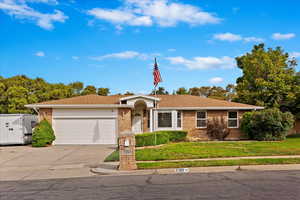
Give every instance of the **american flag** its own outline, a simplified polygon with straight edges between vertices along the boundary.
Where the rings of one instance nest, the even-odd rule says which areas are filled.
[[[155,57],[154,70],[153,69],[154,82],[154,86],[157,86],[159,82],[162,82],[162,80],[159,69],[158,70],[158,65]]]

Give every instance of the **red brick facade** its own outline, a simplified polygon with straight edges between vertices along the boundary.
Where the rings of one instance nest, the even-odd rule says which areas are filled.
[[[202,140],[209,140],[207,133],[207,129],[205,128],[197,128],[196,125],[196,111],[183,111],[183,130],[189,131],[188,132],[188,138],[191,140],[197,140],[195,141]],[[210,119],[214,117],[223,117],[227,120],[228,111],[216,111],[210,110],[212,111],[207,111],[207,119]],[[240,139],[244,138],[243,134],[239,128],[230,128],[230,133],[227,139]],[[238,118],[240,119],[242,116],[246,111],[238,111]]]
[[[122,108],[118,109],[118,132],[119,134],[123,132],[130,132],[132,130],[131,127],[132,122],[131,121],[131,109],[129,108]]]
[[[193,111],[182,111],[182,129],[188,131],[188,138],[193,141],[204,140],[209,140],[207,133],[207,128],[196,128],[196,110]],[[119,108],[118,111],[118,134],[124,132],[128,132],[132,131],[132,110],[129,108]],[[39,111],[39,120],[47,119],[52,125],[52,108],[41,108]],[[207,119],[215,117],[223,117],[227,119],[228,111],[219,111],[207,110]],[[244,138],[243,134],[239,128],[230,128],[230,134],[226,139],[240,139]],[[146,110],[143,114],[143,132],[149,132],[148,123],[148,115]],[[298,120],[294,128],[293,132],[300,132],[300,121]],[[240,119],[245,111],[238,111],[238,115],[239,119]]]

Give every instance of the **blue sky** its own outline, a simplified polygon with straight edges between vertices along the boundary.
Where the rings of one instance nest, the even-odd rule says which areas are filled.
[[[187,87],[215,85],[224,86],[235,81],[241,72],[235,65],[234,58],[251,50],[253,45],[263,42],[269,47],[281,46],[295,57],[300,57],[300,29],[299,25],[300,15],[298,11],[300,1],[294,0],[277,1],[271,0],[253,0],[249,1],[239,0],[103,0],[87,1],[83,0],[0,0],[0,75],[6,77],[23,74],[32,78],[41,77],[50,82],[58,82],[69,83],[75,81],[82,81],[85,85],[92,84],[98,87],[109,87],[113,93],[124,92],[128,90],[138,93],[147,93],[153,89],[153,58],[157,57],[160,69],[164,82],[159,84],[171,92],[180,87]]]

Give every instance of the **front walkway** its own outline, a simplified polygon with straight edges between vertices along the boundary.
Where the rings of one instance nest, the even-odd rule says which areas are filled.
[[[30,146],[0,146],[0,181],[9,180],[19,180],[40,179],[59,178],[78,177],[93,176],[94,174],[90,172],[90,168],[97,166],[103,162],[106,156],[107,156],[115,150],[115,146],[109,145],[58,145],[44,148],[34,148]]]

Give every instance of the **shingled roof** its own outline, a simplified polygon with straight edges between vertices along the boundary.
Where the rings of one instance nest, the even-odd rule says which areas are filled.
[[[196,96],[190,95],[156,95],[161,100],[157,103],[159,108],[218,108],[228,108],[261,109],[264,107],[261,107],[245,104],[214,99]],[[120,98],[127,97],[129,95],[113,95],[109,96],[89,95],[80,96],[62,99],[43,102],[36,104],[28,105],[28,107],[44,107],[48,105],[64,105],[91,105],[89,106],[96,105],[120,105]]]

